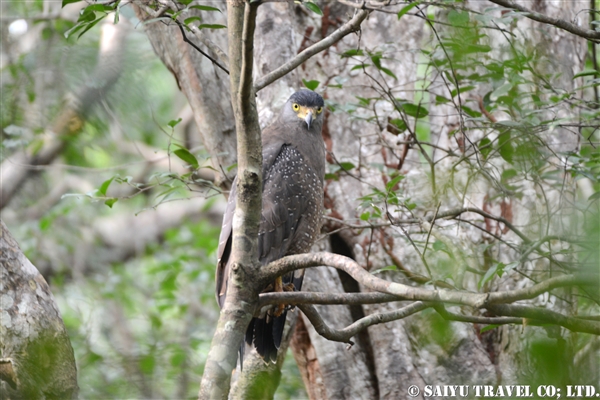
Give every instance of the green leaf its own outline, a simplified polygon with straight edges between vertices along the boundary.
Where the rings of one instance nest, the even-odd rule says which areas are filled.
[[[355,168],[355,166],[353,163],[349,162],[342,162],[338,164],[340,166],[342,170],[347,171],[348,171]]]
[[[359,104],[364,106],[368,106],[370,104],[371,100],[372,99],[366,98],[365,98],[358,96],[354,96],[359,100]]]
[[[388,266],[372,271],[371,273],[375,275],[386,271],[397,271],[397,267],[392,265],[393,266]]]
[[[520,263],[517,261],[513,262],[512,262],[507,265],[505,265],[503,269],[499,275],[500,276],[504,273],[506,273],[510,271],[519,266]]]
[[[388,129],[388,132],[397,135],[406,131],[407,127],[406,122],[402,119],[393,119],[389,121],[397,130],[391,131],[393,130]]]
[[[494,101],[495,101],[500,97],[508,93],[513,86],[512,82],[507,82],[495,89],[490,95],[490,99]]]
[[[588,199],[588,201],[592,201],[598,199],[600,199],[600,191],[597,192],[591,195]]]
[[[179,349],[171,356],[170,361],[171,365],[175,367],[183,365],[186,359],[186,353],[181,349]]]
[[[371,213],[367,211],[368,212],[365,212],[360,215],[360,219],[364,221],[368,221],[370,217]]]
[[[398,12],[397,17],[399,19],[401,19],[402,16],[409,12],[412,8],[416,7],[419,3],[420,2],[412,2],[404,7]]]
[[[79,34],[78,37],[79,38],[85,33],[92,28],[99,22],[107,16],[105,14],[94,21],[88,24],[87,25]]]
[[[309,89],[314,91],[318,86],[319,86],[320,82],[316,80],[312,80],[308,81],[304,79],[302,79],[303,84]]]
[[[197,16],[193,16],[188,18],[187,17],[184,21],[184,24],[187,25],[194,21],[201,21],[201,17]]]
[[[461,48],[463,54],[480,53],[486,53],[491,51],[491,47],[489,45],[481,44],[470,44]]]
[[[310,2],[303,2],[303,3],[308,9],[321,16],[323,15],[323,13],[319,7],[319,6],[314,3]]]
[[[489,324],[491,325],[487,325],[480,329],[480,334],[490,330],[492,330],[500,326],[501,325],[495,324]]]
[[[171,120],[166,124],[172,128],[173,128],[177,125],[182,121],[182,118],[178,118],[177,120]]]
[[[404,179],[404,175],[399,174],[391,180],[386,184],[386,188],[388,192],[393,190],[396,185],[403,179]]]
[[[190,6],[189,9],[196,9],[204,11],[216,11],[221,12],[221,10],[215,7],[208,6],[202,5],[192,5],[194,6]]]
[[[461,87],[457,89],[452,90],[451,92],[451,96],[454,97],[460,92],[461,94],[464,93],[465,93],[475,88],[475,86],[469,85],[470,86]]]
[[[428,111],[423,107],[422,106],[407,102],[400,102],[399,105],[404,111],[407,115],[412,116],[416,118],[422,118],[427,116],[428,115]]]
[[[74,3],[81,1],[82,0],[63,0],[62,2],[62,6],[60,7],[64,7],[69,4]]]
[[[511,169],[504,170],[501,175],[501,180],[504,182],[506,182],[511,179],[517,176],[519,174],[518,173],[515,169],[509,168]]]
[[[370,56],[371,60],[375,66],[376,68],[381,69],[381,59],[382,55],[379,53],[375,54]]]
[[[369,66],[371,65],[369,64],[358,64],[351,68],[351,71],[359,69],[364,69]]]
[[[491,140],[487,138],[484,138],[479,141],[478,145],[480,153],[481,153],[484,158],[487,158],[490,152],[492,151]]]
[[[198,29],[223,29],[228,28],[224,25],[216,24],[200,24],[198,27]]]
[[[445,243],[441,241],[437,240],[433,243],[432,247],[434,251],[448,251],[448,249]]]
[[[386,74],[392,77],[396,80],[397,80],[397,78],[395,74],[390,70],[384,67],[380,67],[379,69]]]
[[[464,11],[452,10],[448,13],[448,19],[449,23],[455,26],[463,26],[469,23],[469,13]]]
[[[587,69],[578,73],[573,76],[573,79],[575,79],[579,77],[594,75],[600,75],[600,72],[596,71],[598,70],[591,69]]]
[[[156,361],[153,354],[151,352],[150,354],[142,356],[139,361],[140,370],[144,373],[148,375],[152,374],[155,368]]]
[[[84,8],[84,13],[89,11],[100,12],[105,12],[103,11],[109,12],[114,10],[114,7],[109,5],[99,4],[93,4]]]
[[[119,200],[116,198],[112,198],[108,199],[104,202],[108,207],[112,208],[112,206]]]
[[[342,58],[346,58],[354,56],[363,56],[364,54],[364,52],[360,49],[352,49],[345,51],[341,56]]]
[[[507,162],[512,163],[514,153],[514,149],[511,140],[511,132],[506,132],[498,135],[498,150],[502,158]]]
[[[442,96],[438,95],[436,95],[435,98],[436,105],[439,105],[448,103],[450,100]]]
[[[408,210],[412,210],[416,208],[418,206],[414,203],[409,201],[405,201],[404,204],[407,208]]]
[[[191,166],[195,169],[199,169],[199,164],[195,156],[186,149],[182,148],[181,148],[174,151],[174,154],[181,159]]]
[[[495,265],[491,266],[479,282],[478,287],[481,288],[485,283],[489,281],[493,278],[494,274],[498,273],[501,276],[502,271],[505,265],[506,264],[504,264],[500,262]]]
[[[87,8],[83,10],[82,11],[82,12],[78,19],[78,22],[93,22],[96,18],[95,12],[90,10],[89,12],[87,9]]]
[[[482,115],[483,114],[478,111],[476,111],[464,105],[462,105],[461,109],[468,115],[473,118],[478,118],[482,116]]]
[[[98,191],[102,196],[106,196],[107,189],[115,178],[114,176],[109,179],[103,182],[98,190]]]

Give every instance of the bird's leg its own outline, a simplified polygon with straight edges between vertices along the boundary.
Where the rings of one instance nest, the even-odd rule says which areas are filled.
[[[274,292],[279,293],[283,292],[284,290],[282,279],[282,277],[278,277],[275,279],[274,288]],[[285,304],[278,304],[276,309],[274,311],[274,317],[278,317],[284,312],[285,308]]]
[[[275,281],[274,286],[274,291],[279,293],[284,292],[292,292],[296,290],[294,284],[290,282],[284,285],[281,277],[277,277]],[[283,303],[282,304],[278,304],[276,309],[274,310],[273,315],[278,318],[283,312],[294,308],[294,307]]]

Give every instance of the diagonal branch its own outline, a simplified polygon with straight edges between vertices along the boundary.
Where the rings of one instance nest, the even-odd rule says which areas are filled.
[[[205,57],[209,59],[210,61],[221,69],[226,73],[229,74],[229,71],[222,65],[216,60],[201,49],[191,41],[189,40],[185,34],[184,27],[183,29],[183,24],[181,23],[177,20],[175,20],[181,31],[182,37],[184,41],[190,45],[199,52]]]
[[[581,27],[562,19],[555,18],[533,11],[510,0],[488,0],[491,2],[507,8],[519,11],[526,17],[536,21],[554,26],[586,39],[596,42],[600,41],[600,31],[585,29]]]
[[[370,12],[367,10],[361,10],[351,19],[335,31],[330,35],[302,51],[293,58],[278,68],[257,80],[254,85],[255,93],[284,76],[293,70],[313,56],[327,49],[349,34],[358,30],[362,22],[366,19]]]
[[[339,330],[334,329],[325,324],[325,323],[316,310],[312,305],[303,304],[298,306],[311,322],[317,332],[322,336],[329,340],[354,344],[350,339],[362,330],[370,326],[382,323],[386,323],[392,321],[404,318],[430,307],[432,305],[421,302],[415,302],[407,306],[390,312],[372,314],[356,321],[347,327]]]

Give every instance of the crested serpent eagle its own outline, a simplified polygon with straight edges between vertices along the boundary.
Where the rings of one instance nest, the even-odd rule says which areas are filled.
[[[325,149],[321,133],[324,111],[324,101],[320,94],[304,89],[293,94],[285,104],[276,120],[262,132],[263,161],[262,170],[263,177],[261,218],[258,240],[259,261],[264,265],[288,255],[304,253],[309,251],[320,231],[323,202],[323,184],[325,169]],[[246,333],[246,342],[254,346],[265,361],[275,361],[285,325],[286,311],[280,306],[252,319]],[[216,278],[216,295],[220,308],[224,305],[229,275],[233,217],[236,205],[236,182],[234,181],[224,216],[219,242]],[[266,291],[301,290],[303,271],[296,271],[276,280]],[[243,357],[243,345],[240,352]]]

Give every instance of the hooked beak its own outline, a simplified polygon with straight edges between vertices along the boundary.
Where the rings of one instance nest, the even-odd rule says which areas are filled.
[[[308,128],[309,129],[310,129],[312,121],[313,121],[313,114],[312,110],[308,110],[308,111],[304,119],[307,124]]]

